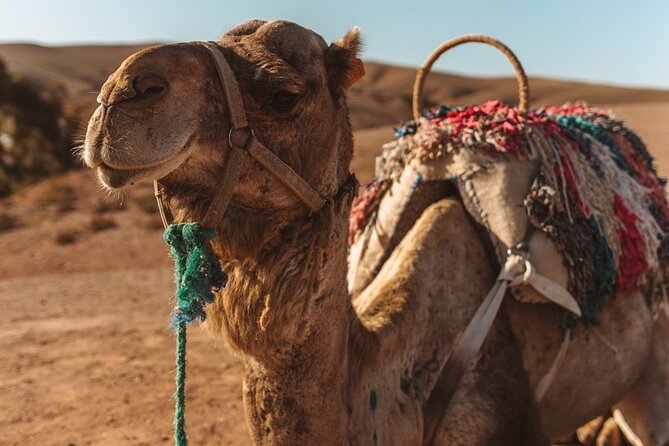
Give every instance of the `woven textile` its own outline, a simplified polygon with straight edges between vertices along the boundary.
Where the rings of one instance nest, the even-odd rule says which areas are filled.
[[[563,269],[565,285],[581,306],[584,323],[594,323],[605,299],[615,293],[634,291],[661,275],[669,261],[669,210],[662,180],[658,177],[651,157],[639,137],[606,112],[583,104],[540,108],[523,115],[498,101],[490,101],[480,105],[458,108],[441,107],[397,129],[397,139],[387,144],[377,162],[377,178],[363,190],[354,203],[351,217],[350,240],[353,245],[363,243],[361,235],[373,230],[373,219],[394,184],[399,182],[405,169],[410,169],[417,181],[449,180],[455,183],[468,211],[488,230],[502,260],[506,248],[520,242],[530,224],[556,248],[556,265],[552,269]],[[546,250],[546,242],[536,242]]]

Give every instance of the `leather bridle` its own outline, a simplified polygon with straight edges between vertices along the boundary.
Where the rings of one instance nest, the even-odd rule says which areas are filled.
[[[224,93],[232,126],[228,135],[229,153],[224,164],[222,178],[205,214],[200,223],[204,227],[217,227],[223,217],[232,197],[236,183],[240,173],[243,156],[248,155],[276,177],[279,181],[297,196],[311,213],[317,213],[327,201],[290,167],[259,141],[250,127],[246,115],[241,93],[232,69],[223,55],[219,45],[214,42],[200,42],[209,52],[214,61]],[[164,191],[159,181],[154,181],[155,194],[163,224],[167,228],[170,219],[167,214],[163,200],[164,196]]]

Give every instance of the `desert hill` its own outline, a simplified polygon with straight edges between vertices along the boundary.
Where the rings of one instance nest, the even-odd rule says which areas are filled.
[[[410,118],[412,89],[416,73],[416,69],[369,62],[365,64],[367,74],[359,83],[354,86],[349,96],[352,120],[355,128],[360,129],[385,125],[392,125]],[[663,90],[628,88],[568,81],[554,80],[529,76],[531,105],[560,104],[570,101],[585,101],[592,104],[605,105],[641,102],[669,102],[669,91]],[[425,87],[425,106],[432,106],[440,104],[461,105],[480,103],[490,99],[498,99],[508,103],[517,103],[517,83],[515,78],[507,77],[476,78],[436,72],[429,75]]]
[[[31,44],[1,44],[0,57],[5,60],[10,71],[27,76],[46,88],[58,90],[64,98],[66,112],[84,124],[94,111],[97,92],[102,84],[127,56],[146,47],[151,44],[125,45],[93,45],[48,47]],[[397,124],[410,118],[411,93],[416,69],[382,64],[368,60],[365,64],[366,76],[353,87],[349,95],[352,123],[355,129],[359,129]],[[584,100],[592,104],[605,105],[637,102],[669,102],[669,90],[661,90],[630,88],[530,77],[531,103],[536,104],[558,104],[568,101]],[[432,73],[428,78],[425,89],[426,105],[446,104],[462,105],[480,102],[490,99],[499,99],[513,104],[517,97],[517,87],[515,79],[510,77],[494,78],[474,78],[442,73]]]
[[[0,49],[0,58],[4,59],[10,72],[28,77],[43,88],[58,91],[65,102],[65,110],[69,115],[82,122],[86,121],[94,109],[97,92],[102,84],[127,56],[150,45],[114,46],[101,46],[95,45],[48,47],[32,44],[1,44]]]

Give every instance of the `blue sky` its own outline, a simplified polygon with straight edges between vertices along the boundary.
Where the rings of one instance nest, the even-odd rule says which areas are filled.
[[[286,1],[252,0],[217,1],[209,0],[176,1],[172,0],[115,0],[111,1],[87,0],[0,0],[0,42],[29,41],[44,44],[107,43],[156,41],[210,40],[247,18],[281,18],[295,21],[320,33],[329,41],[341,37],[353,24],[361,27],[366,43],[363,58],[417,67],[435,46],[447,39],[466,33],[485,33],[502,40],[515,51],[530,75],[572,79],[627,85],[669,88],[669,0],[554,0],[498,0],[382,1],[346,0],[322,1],[290,0]],[[476,75],[512,74],[503,57],[487,47],[471,45],[454,49],[437,64],[438,69]]]

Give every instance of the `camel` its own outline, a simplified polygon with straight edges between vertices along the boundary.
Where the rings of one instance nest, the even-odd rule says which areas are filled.
[[[324,198],[324,207],[312,213],[280,180],[252,158],[243,156],[230,204],[216,229],[219,237],[211,244],[230,280],[207,311],[207,330],[225,340],[244,362],[243,394],[245,414],[253,443],[278,445],[329,444],[419,445],[422,441],[427,402],[457,339],[495,280],[496,269],[457,195],[447,195],[428,207],[396,248],[376,278],[353,302],[347,288],[347,224],[353,193],[348,172],[354,143],[347,113],[346,90],[358,76],[360,37],[356,28],[331,45],[314,32],[291,22],[251,20],[232,28],[216,43],[239,82],[248,119],[256,137]],[[507,299],[473,366],[468,370],[439,424],[435,445],[545,445],[616,406],[646,445],[669,445],[669,323],[655,317],[642,292],[609,300],[601,315],[601,325],[590,331],[577,330],[559,373],[541,402],[535,400],[533,391],[560,348],[561,331],[554,321],[550,305],[527,305]],[[199,221],[206,212],[226,163],[229,146],[230,116],[214,62],[201,42],[160,45],[129,56],[104,84],[87,130],[83,159],[108,189],[125,188],[140,180],[160,180],[176,222]]]

